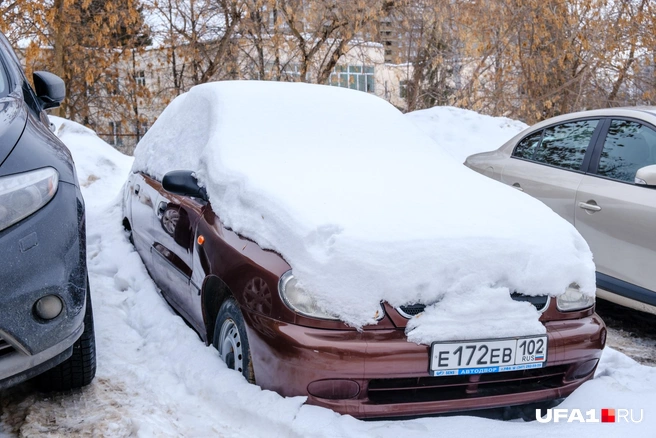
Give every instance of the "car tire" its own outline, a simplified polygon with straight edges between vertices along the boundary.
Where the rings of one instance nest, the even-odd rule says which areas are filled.
[[[218,313],[216,320],[213,339],[213,344],[228,367],[239,372],[251,383],[255,383],[255,378],[252,363],[252,359],[244,319],[238,305],[234,299],[230,298],[224,301]]]
[[[71,357],[60,364],[36,377],[36,383],[39,389],[44,392],[57,391],[63,391],[83,387],[91,383],[96,374],[96,359],[95,336],[94,321],[88,283],[87,278],[87,289],[86,306],[84,320],[84,329],[82,334],[78,340],[74,343]]]

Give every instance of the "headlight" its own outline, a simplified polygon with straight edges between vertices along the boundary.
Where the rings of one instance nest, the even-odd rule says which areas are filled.
[[[575,284],[571,284],[567,289],[565,293],[557,297],[557,306],[558,310],[563,312],[581,310],[592,306],[595,302],[595,297],[582,294],[579,290],[579,286]]]
[[[38,170],[2,177],[0,177],[0,230],[3,230],[20,221],[41,208],[50,201],[57,191],[59,175],[55,168],[47,167]]]
[[[325,312],[319,308],[315,300],[303,289],[299,286],[297,281],[290,270],[281,276],[279,284],[279,293],[285,304],[293,311],[302,315],[320,319],[339,320],[336,317]]]
[[[320,309],[313,297],[298,285],[297,281],[290,270],[283,274],[279,282],[279,293],[286,306],[296,313],[313,318],[331,320],[339,320],[339,318]],[[380,308],[375,311],[373,317],[376,321],[380,321],[385,315],[384,305],[380,302]]]

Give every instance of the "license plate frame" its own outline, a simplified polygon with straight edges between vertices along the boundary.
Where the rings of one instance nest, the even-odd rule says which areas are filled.
[[[546,365],[548,356],[548,336],[544,335],[538,335],[503,338],[470,340],[464,341],[448,341],[432,342],[430,350],[429,373],[433,376],[475,375],[541,368]],[[507,348],[511,348],[511,359],[508,356]],[[456,359],[460,360],[460,365],[458,366]],[[533,353],[529,353],[532,345]],[[473,353],[471,347],[475,347]]]

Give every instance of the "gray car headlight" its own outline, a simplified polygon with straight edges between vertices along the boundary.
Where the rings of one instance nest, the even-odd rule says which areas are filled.
[[[57,170],[51,167],[7,176],[0,177],[0,231],[5,229],[27,217],[47,204],[54,196],[57,190],[59,177]]]
[[[303,289],[299,286],[297,281],[290,270],[281,276],[279,283],[279,293],[285,304],[293,311],[299,314],[313,318],[334,320],[338,320],[338,318],[321,310],[314,299]]]
[[[595,297],[593,296],[585,295],[579,291],[579,285],[573,284],[567,288],[565,293],[557,297],[557,306],[558,310],[563,312],[579,310],[591,307],[595,302]]]

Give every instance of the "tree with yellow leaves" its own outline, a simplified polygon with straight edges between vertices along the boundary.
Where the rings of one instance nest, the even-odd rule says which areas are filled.
[[[59,110],[60,115],[89,124],[98,115],[111,110],[113,101],[121,92],[121,80],[117,73],[117,67],[123,62],[129,61],[132,51],[144,45],[148,40],[148,31],[144,23],[137,0],[54,0],[44,2],[32,1],[28,3],[41,5],[37,8],[44,18],[44,25],[31,41],[31,47],[39,46],[39,53],[32,51],[26,54],[27,70],[47,69],[61,77],[65,81],[67,92],[66,99]],[[124,81],[123,86],[129,86],[129,81]]]

